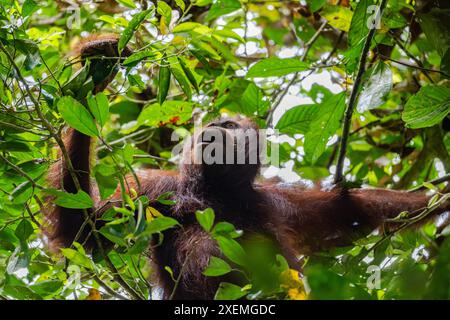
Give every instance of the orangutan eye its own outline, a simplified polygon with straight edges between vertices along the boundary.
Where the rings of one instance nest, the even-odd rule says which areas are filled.
[[[223,127],[227,129],[235,129],[239,126],[236,123],[229,121],[224,123],[223,122],[222,127]]]

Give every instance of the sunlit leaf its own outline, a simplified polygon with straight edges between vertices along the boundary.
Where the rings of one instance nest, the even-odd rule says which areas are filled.
[[[303,71],[308,69],[309,64],[301,61],[295,58],[288,58],[284,59],[273,57],[271,58],[264,59],[258,62],[249,69],[246,76],[247,78],[262,77],[268,77],[283,76],[291,73]]]
[[[99,135],[97,127],[93,118],[87,109],[80,103],[73,98],[68,96],[61,98],[58,102],[58,108],[60,113],[62,117],[70,126],[79,131],[89,136],[94,137]]]
[[[422,87],[419,92],[410,98],[406,104],[402,116],[403,122],[404,120],[409,128],[420,128],[433,126],[441,121],[450,111],[450,88],[434,85],[427,85],[429,86]]]

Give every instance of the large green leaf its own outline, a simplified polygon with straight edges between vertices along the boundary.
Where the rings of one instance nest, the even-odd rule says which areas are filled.
[[[221,259],[213,256],[211,256],[210,259],[208,267],[203,271],[203,274],[207,276],[220,276],[228,273],[232,270],[228,263]]]
[[[370,71],[369,77],[363,85],[363,89],[359,95],[357,106],[357,110],[361,113],[365,111],[373,109],[378,107],[385,103],[386,96],[388,95],[392,88],[392,72],[388,65],[381,61]]]
[[[246,76],[247,78],[262,77],[270,77],[283,76],[291,73],[303,71],[309,69],[309,64],[300,60],[296,58],[288,58],[284,59],[275,57],[264,59],[258,62],[249,69]]]
[[[81,190],[74,194],[52,189],[48,189],[46,193],[56,196],[54,203],[59,206],[66,208],[77,209],[85,209],[93,207],[93,202],[90,196],[85,192]]]
[[[164,216],[161,216],[154,219],[147,223],[147,227],[143,233],[143,235],[147,235],[160,232],[176,226],[179,225],[178,221],[172,218]]]
[[[292,134],[306,134],[309,130],[311,121],[315,116],[319,109],[316,105],[300,105],[290,109],[285,112],[277,123],[275,128],[279,130],[281,133]]]
[[[351,48],[357,45],[366,38],[369,31],[368,25],[371,21],[371,17],[373,16],[373,13],[368,12],[367,8],[374,4],[374,0],[360,0],[356,7],[352,18],[350,27],[348,35],[348,41]]]
[[[208,21],[215,19],[223,15],[228,14],[237,10],[241,8],[241,3],[237,0],[215,0],[208,12],[206,19]]]
[[[264,100],[264,94],[262,90],[258,86],[251,82],[247,87],[242,95],[241,100],[241,112],[249,116],[260,115],[264,115],[268,109],[270,104],[268,100]]]
[[[25,0],[22,7],[22,16],[25,17],[29,16],[33,13],[39,9],[39,7],[37,3],[33,0]]]
[[[66,258],[70,260],[74,263],[78,265],[83,266],[89,269],[94,269],[93,261],[82,252],[69,248],[60,248],[61,252]]]
[[[87,100],[89,108],[91,112],[101,127],[105,125],[109,115],[109,103],[108,99],[105,94],[101,92],[102,93],[99,93],[95,96],[89,96]]]
[[[15,234],[19,240],[23,241],[24,242],[25,241],[33,234],[34,230],[30,222],[26,219],[22,219],[20,223],[18,225],[15,230]]]
[[[208,232],[210,231],[214,223],[214,220],[215,216],[214,211],[210,208],[208,208],[202,211],[196,211],[195,215],[197,220],[204,230]]]
[[[307,2],[312,12],[315,12],[322,8],[325,4],[326,4],[327,0],[307,0]]]
[[[115,192],[117,188],[118,182],[116,175],[116,172],[115,172],[111,174],[103,174],[101,171],[101,167],[105,165],[100,165],[95,168],[95,180],[96,180],[100,195],[101,199],[106,199],[110,196]]]
[[[330,25],[340,30],[347,32],[349,31],[353,14],[353,13],[349,8],[338,5],[326,5],[321,11],[321,16],[327,20]]]
[[[170,70],[172,74],[173,75],[183,91],[185,93],[189,100],[192,98],[192,91],[191,87],[190,82],[185,72],[181,66],[178,59],[175,57],[171,57],[167,59],[169,61],[170,65]]]
[[[172,9],[166,2],[162,1],[157,1],[157,12],[163,17],[165,21],[163,22],[167,25],[169,25],[172,19]]]
[[[168,68],[167,62],[164,58],[161,62],[161,64],[158,77],[158,96],[157,96],[159,104],[163,104],[166,98],[169,91],[170,85],[171,72],[169,66]]]
[[[246,264],[245,263],[246,255],[244,250],[239,243],[235,240],[227,237],[221,236],[216,236],[215,238],[218,243],[221,250],[225,256],[233,262],[237,264],[242,266]]]
[[[247,293],[245,290],[238,286],[231,283],[224,282],[220,284],[215,296],[214,300],[235,300],[240,298],[246,295]]]
[[[80,132],[92,137],[98,136],[99,134],[97,127],[93,118],[87,109],[83,105],[73,98],[69,96],[66,96],[61,98],[58,102],[58,109],[63,119],[72,127]]]
[[[310,128],[308,132],[305,136],[305,141],[304,145],[305,157],[308,161],[314,164],[320,156],[325,150],[329,138],[334,134],[341,125],[341,121],[345,108],[345,91],[330,98],[322,103],[318,107],[319,109],[310,123]]]
[[[182,101],[171,101],[166,101],[161,105],[157,103],[149,106],[144,109],[139,116],[137,120],[137,125],[154,126],[158,126],[169,123],[176,124],[180,124],[184,123],[190,119],[192,114],[192,105],[190,102]]]
[[[154,9],[149,9],[141,12],[133,16],[131,20],[128,25],[122,33],[119,39],[118,45],[118,49],[120,53],[125,47],[130,40],[134,33],[144,20],[153,10]]]
[[[127,66],[131,65],[130,66],[136,65],[139,62],[145,59],[150,58],[154,58],[160,55],[156,52],[151,50],[142,50],[144,51],[137,52],[133,54],[128,57],[123,61],[123,65]]]
[[[434,85],[427,85],[429,86],[422,87],[419,92],[410,98],[406,104],[402,116],[403,122],[404,120],[409,128],[418,128],[429,127],[439,123],[450,113],[450,88]]]

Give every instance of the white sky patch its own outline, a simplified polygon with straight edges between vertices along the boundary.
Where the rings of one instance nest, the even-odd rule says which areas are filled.
[[[264,169],[262,174],[265,178],[269,179],[274,177],[277,176],[283,180],[284,182],[289,183],[297,182],[302,179],[301,178],[298,174],[293,171],[292,169],[294,165],[295,164],[293,160],[290,160],[285,163],[283,168],[278,168],[274,166],[271,166],[265,169]]]
[[[273,124],[276,125],[276,124],[284,113],[288,110],[295,106],[309,104],[313,103],[312,99],[308,97],[304,96],[287,94],[286,95],[281,102],[274,112],[273,117]]]
[[[435,167],[436,171],[437,169],[438,177],[443,177],[446,173],[444,166],[441,160],[437,158],[436,158],[434,162]]]
[[[241,44],[236,51],[236,55],[240,56],[244,56],[246,55],[250,56],[255,54],[258,53],[266,53],[267,51],[267,49],[265,48],[261,48],[258,43],[251,41],[247,42],[246,42],[245,47],[244,44]]]
[[[297,47],[287,47],[289,48],[284,48],[279,51],[277,55],[278,55],[279,58],[292,58],[298,56],[301,52],[301,50]]]

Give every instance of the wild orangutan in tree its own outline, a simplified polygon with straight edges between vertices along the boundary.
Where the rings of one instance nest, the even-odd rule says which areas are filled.
[[[261,165],[259,160],[252,164],[249,160],[249,153],[245,152],[246,164],[221,164],[191,163],[185,159],[197,155],[193,147],[187,147],[178,171],[148,170],[139,172],[140,189],[131,177],[128,182],[139,194],[155,200],[165,192],[171,192],[176,205],[164,205],[156,201],[149,204],[165,215],[177,219],[184,228],[174,228],[164,231],[163,243],[153,249],[154,259],[158,266],[157,273],[166,299],[170,296],[175,284],[163,267],[170,266],[176,278],[184,266],[178,287],[173,298],[178,299],[212,299],[218,287],[227,277],[207,277],[202,274],[211,256],[221,255],[217,245],[196,221],[195,212],[210,207],[215,211],[217,221],[227,221],[244,231],[244,237],[255,233],[267,236],[275,242],[292,267],[297,267],[296,257],[335,246],[343,246],[385,224],[386,219],[395,217],[403,211],[413,212],[428,205],[429,197],[423,193],[415,193],[378,189],[347,189],[339,186],[330,190],[308,189],[296,186],[254,182]],[[82,190],[90,194],[96,205],[90,212],[94,219],[105,213],[106,207],[99,210],[105,202],[100,201],[97,188],[90,178],[93,143],[92,138],[70,128],[65,135],[65,145]],[[47,234],[52,248],[70,246],[84,221],[82,210],[65,208],[53,205],[47,215],[50,224]],[[213,121],[204,128],[200,135],[214,131],[226,136],[232,136],[244,129],[258,130],[252,121],[238,118]],[[93,55],[117,56],[117,39],[113,37],[98,37],[83,43],[80,52],[83,59]],[[68,169],[67,163],[62,159],[53,166],[48,180],[51,187],[75,194],[77,189]],[[95,82],[94,93],[106,88],[117,72],[108,59],[109,76]],[[91,228],[86,226],[78,239],[88,249],[93,249],[97,244],[92,235]],[[446,204],[435,210],[436,215],[448,209],[450,205]],[[118,190],[111,198],[120,204],[121,196]],[[96,68],[104,67],[100,60],[90,66]],[[122,53],[122,57],[129,55],[130,51],[127,47]],[[237,154],[238,150],[235,144],[230,152]],[[200,150],[204,150],[209,143],[203,142]],[[100,228],[103,222],[96,220],[96,227]],[[102,243],[108,245],[109,241],[102,237]]]

